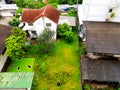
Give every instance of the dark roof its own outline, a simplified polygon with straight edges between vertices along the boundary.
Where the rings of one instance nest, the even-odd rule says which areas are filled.
[[[81,56],[81,68],[82,66],[81,70],[82,74],[82,79],[84,80],[88,80],[92,81],[92,80],[96,81],[107,82],[120,82],[120,61],[117,61],[113,60],[115,61],[108,59],[110,60],[101,60],[103,59],[97,60],[93,60],[89,58],[86,56]]]
[[[3,25],[0,24],[0,54],[2,54],[5,48],[5,39],[9,37],[10,36],[12,27],[7,26]]]
[[[116,54],[120,54],[120,23],[112,22],[100,22],[88,21],[84,21],[83,23],[86,30],[86,42],[87,52],[98,53],[105,53],[103,54],[107,53]]]
[[[22,17],[21,21],[24,22],[32,23],[36,20],[42,16],[44,16],[48,18],[53,21],[53,22],[58,23],[60,12],[56,9],[49,5],[45,6],[43,8],[39,9],[23,9]]]

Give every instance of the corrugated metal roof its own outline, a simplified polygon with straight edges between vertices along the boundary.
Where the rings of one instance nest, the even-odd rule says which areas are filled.
[[[120,23],[106,22],[100,22],[88,21],[84,21],[84,26],[86,30],[86,42],[87,52],[94,53],[99,53],[110,54],[108,53],[113,54],[120,54]]]
[[[116,60],[116,61],[109,58],[108,60],[102,59],[98,60],[94,60],[89,58],[86,56],[82,56],[81,59],[81,65],[82,79],[85,80],[95,81],[106,82],[120,82],[120,71],[119,66],[120,68],[120,62]]]

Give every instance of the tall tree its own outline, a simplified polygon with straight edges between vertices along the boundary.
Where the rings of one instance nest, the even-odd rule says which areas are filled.
[[[26,38],[26,32],[16,27],[12,29],[14,30],[11,31],[12,35],[5,40],[6,48],[7,48],[6,52],[9,57],[13,60],[15,60],[21,58],[22,58],[25,53],[25,50],[24,52],[26,45],[25,46]]]

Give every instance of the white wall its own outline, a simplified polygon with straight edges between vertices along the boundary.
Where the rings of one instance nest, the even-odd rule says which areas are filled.
[[[46,26],[46,23],[51,23],[51,27],[47,27],[50,28],[53,32],[54,30],[55,34],[53,38],[56,39],[56,34],[57,24],[52,21],[46,17],[42,17],[38,19],[33,23],[33,26],[29,26],[27,22],[25,26],[23,29],[24,30],[31,30],[36,31],[37,35],[41,35],[39,34],[42,33],[42,32]]]
[[[120,11],[120,0],[103,0],[105,1],[101,0],[83,0],[82,9],[81,8],[80,6],[78,9],[79,10],[81,9],[82,10],[83,14],[84,18],[83,16],[83,20],[96,21],[105,21],[109,14],[109,11],[108,13],[110,6],[111,5],[115,5],[116,3],[117,7],[113,9],[114,14],[115,12],[115,17],[111,19],[113,20],[111,21],[120,22],[120,13],[119,15]],[[82,13],[79,13],[79,18],[81,15],[80,14]],[[78,11],[80,12],[82,12],[80,11]]]
[[[15,10],[2,10],[1,12],[0,10],[0,14],[3,16],[13,16],[13,13],[10,12],[15,12]]]

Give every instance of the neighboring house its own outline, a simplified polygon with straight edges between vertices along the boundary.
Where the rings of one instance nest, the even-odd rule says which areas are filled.
[[[34,74],[33,72],[3,72],[5,73],[1,73],[0,76],[0,90],[31,90],[32,83]]]
[[[5,53],[5,39],[9,37],[10,36],[12,27],[7,26],[3,25],[0,24],[0,71],[2,71],[4,65],[7,59],[7,55]]]
[[[58,25],[65,23],[66,23],[70,26],[73,27],[71,26],[76,26],[76,21],[75,17],[69,16],[60,16],[59,20]]]
[[[40,35],[45,28],[50,28],[53,32],[54,30],[55,34],[53,38],[56,39],[56,31],[58,23],[60,12],[56,9],[49,5],[47,5],[40,9],[23,9],[22,17],[21,18],[21,22],[25,23],[25,27],[24,25],[23,30],[28,31],[28,34],[29,32],[31,38],[33,38],[39,35]]]
[[[0,15],[3,17],[13,16],[15,13],[15,12],[18,8],[16,4],[0,4]]]
[[[119,83],[120,81],[120,63],[119,58],[114,57],[114,55],[120,55],[120,23],[116,22],[106,22],[88,21],[84,21],[83,24],[86,29],[86,47],[87,55],[82,56],[81,59],[81,67],[82,77],[81,77],[83,82],[87,81],[90,82],[100,82]],[[94,56],[90,56],[90,52],[92,55]]]
[[[80,23],[82,18],[82,20],[93,21],[107,21],[120,22],[120,13],[119,15],[120,9],[120,0],[104,0],[106,1],[98,0],[83,0],[83,4],[79,6],[78,7],[78,13],[79,21]],[[113,12],[114,14],[114,16],[112,18],[110,17]],[[80,24],[82,24],[81,22]]]
[[[83,25],[83,21],[95,21],[110,22],[120,22],[120,13],[119,15],[120,9],[120,0],[104,0],[106,1],[98,0],[83,0],[83,1],[82,5],[79,5],[78,8],[78,16],[79,26],[78,25],[79,32],[80,41],[82,39],[84,41],[85,41],[85,37],[84,39],[85,33],[85,29]]]

